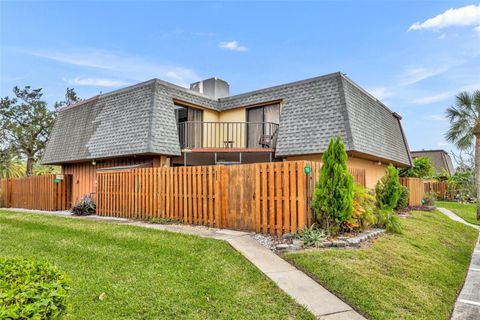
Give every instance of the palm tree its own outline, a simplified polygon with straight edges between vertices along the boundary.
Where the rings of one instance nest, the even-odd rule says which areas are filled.
[[[456,96],[455,105],[448,108],[447,107],[446,114],[450,122],[450,128],[446,134],[446,139],[456,145],[458,149],[465,150],[475,146],[475,182],[477,191],[477,219],[480,220],[480,136],[480,91],[476,90],[472,95],[466,92],[462,92]]]
[[[11,153],[8,149],[0,149],[0,179],[9,178],[14,178],[18,177],[23,176],[25,170],[25,166],[18,160],[13,157]]]

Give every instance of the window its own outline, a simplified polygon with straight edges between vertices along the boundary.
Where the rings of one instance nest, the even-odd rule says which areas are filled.
[[[248,147],[252,148],[256,148],[261,147],[260,142],[261,137],[265,135],[272,136],[276,135],[276,130],[277,126],[271,124],[279,124],[280,116],[280,103],[251,108],[247,109],[248,135]]]
[[[179,130],[179,134],[180,144],[185,147],[190,148],[198,148],[202,147],[202,140],[203,132],[202,128],[203,114],[203,110],[199,109],[191,108],[175,104],[175,115]]]

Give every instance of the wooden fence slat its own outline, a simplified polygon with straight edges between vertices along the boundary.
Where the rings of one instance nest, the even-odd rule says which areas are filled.
[[[2,194],[2,202],[4,207],[9,207],[31,209],[52,211],[61,210],[66,210],[70,209],[71,203],[71,188],[68,184],[72,182],[71,176],[67,175],[62,175],[62,179],[58,183],[54,181],[57,175],[32,176],[12,179],[2,179],[0,186]]]
[[[241,229],[279,235],[290,232],[294,233],[315,220],[311,209],[312,195],[320,172],[320,163],[309,161],[286,161],[273,163],[262,163],[226,166],[181,167],[167,168],[144,168],[128,170],[114,174],[110,172],[97,172],[98,214],[132,218],[168,217],[182,222],[224,228]],[[356,182],[361,183],[365,182],[365,170],[361,168],[349,168]],[[312,167],[309,176],[304,171],[305,166]],[[68,187],[59,190],[59,194],[68,193]],[[6,183],[2,181],[2,188],[6,188]],[[35,186],[31,185],[33,191]]]

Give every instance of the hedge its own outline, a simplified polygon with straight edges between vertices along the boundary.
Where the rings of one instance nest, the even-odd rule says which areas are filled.
[[[29,259],[12,259],[0,258],[0,319],[58,319],[62,317],[66,311],[69,288],[66,277],[57,267],[50,264]]]

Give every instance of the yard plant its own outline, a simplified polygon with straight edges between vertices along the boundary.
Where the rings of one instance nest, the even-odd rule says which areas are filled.
[[[386,173],[377,184],[375,189],[377,204],[377,226],[385,229],[390,232],[400,233],[402,228],[397,214],[393,210],[397,205],[398,201],[402,195],[403,189],[399,181],[398,170],[390,164],[386,169]]]
[[[90,195],[86,195],[82,197],[82,198],[79,202],[75,204],[71,211],[73,215],[79,216],[92,215],[96,213],[96,205]]]
[[[67,305],[69,288],[66,277],[56,266],[53,266],[46,262],[41,262],[30,259],[8,259],[0,257],[0,319],[60,319],[65,312]]]
[[[320,224],[332,234],[337,233],[343,223],[351,218],[352,214],[353,198],[353,179],[346,166],[347,156],[344,145],[340,137],[335,139],[331,139],[328,147],[322,157],[322,166],[320,171],[319,180],[316,186],[313,197],[313,207],[316,213],[316,217]]]
[[[65,317],[69,319],[314,319],[313,315],[295,302],[226,242],[138,227],[74,218],[30,214],[0,210],[0,257],[27,257],[50,262],[56,265],[67,275],[71,289],[70,306]]]

